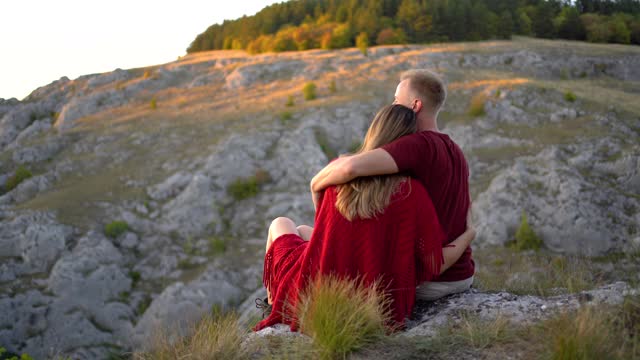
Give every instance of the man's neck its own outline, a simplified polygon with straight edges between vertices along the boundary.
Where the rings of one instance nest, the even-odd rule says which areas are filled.
[[[437,118],[435,117],[426,116],[418,118],[418,124],[417,122],[418,127],[418,131],[432,131],[439,132],[438,126],[437,123]]]

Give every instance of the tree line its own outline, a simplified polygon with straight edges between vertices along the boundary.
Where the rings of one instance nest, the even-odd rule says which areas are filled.
[[[640,44],[640,0],[388,0],[293,0],[267,6],[256,14],[212,25],[196,37],[187,49],[187,53],[210,50],[239,49],[254,53],[313,49],[317,48],[332,49],[359,46],[456,41],[473,41],[489,39],[509,39],[513,34],[553,39],[557,38],[607,43]]]

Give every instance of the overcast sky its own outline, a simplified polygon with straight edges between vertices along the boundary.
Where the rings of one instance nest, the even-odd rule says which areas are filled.
[[[175,60],[186,53],[186,49],[194,38],[212,24],[239,17],[254,14],[266,6],[284,0],[185,0],[175,1],[127,0],[96,1],[86,0],[13,0],[2,2],[0,14],[0,98],[24,98],[32,91],[64,76],[74,79],[82,75],[159,64]]]

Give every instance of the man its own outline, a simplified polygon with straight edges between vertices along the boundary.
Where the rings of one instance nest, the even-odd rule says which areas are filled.
[[[401,80],[396,89],[394,104],[400,104],[412,109],[416,114],[418,125],[418,133],[405,136],[381,148],[355,155],[336,159],[319,172],[311,181],[311,190],[314,197],[314,204],[318,193],[329,186],[345,183],[357,177],[405,172],[417,179],[424,185],[432,199],[441,225],[449,243],[465,232],[467,215],[471,203],[469,193],[468,180],[469,174],[467,162],[460,148],[445,134],[438,132],[437,115],[446,99],[446,89],[439,77],[427,70],[411,70],[401,74]],[[467,247],[458,261],[433,282],[424,283],[419,286],[416,295],[418,299],[431,300],[469,289],[473,281],[475,265],[471,256],[471,248]]]

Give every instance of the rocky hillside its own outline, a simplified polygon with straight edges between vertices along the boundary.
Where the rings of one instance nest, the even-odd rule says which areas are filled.
[[[599,256],[633,252],[640,246],[640,49],[636,47],[520,39],[513,41],[425,46],[373,47],[365,57],[357,49],[254,55],[229,51],[192,54],[165,65],[84,76],[74,80],[63,78],[36,90],[23,101],[0,99],[0,260],[0,345],[15,353],[27,352],[37,358],[68,356],[74,359],[95,359],[142,346],[159,328],[179,329],[211,309],[236,307],[260,286],[265,232],[272,219],[283,214],[308,225],[314,218],[307,182],[331,157],[357,146],[376,110],[391,102],[400,71],[423,66],[441,73],[449,86],[449,98],[439,124],[463,148],[471,167],[471,184],[479,233],[475,249],[492,248],[512,241],[523,212],[550,254]],[[317,99],[304,100],[302,89],[307,82],[315,82]],[[640,268],[637,259],[631,261],[631,281]]]

